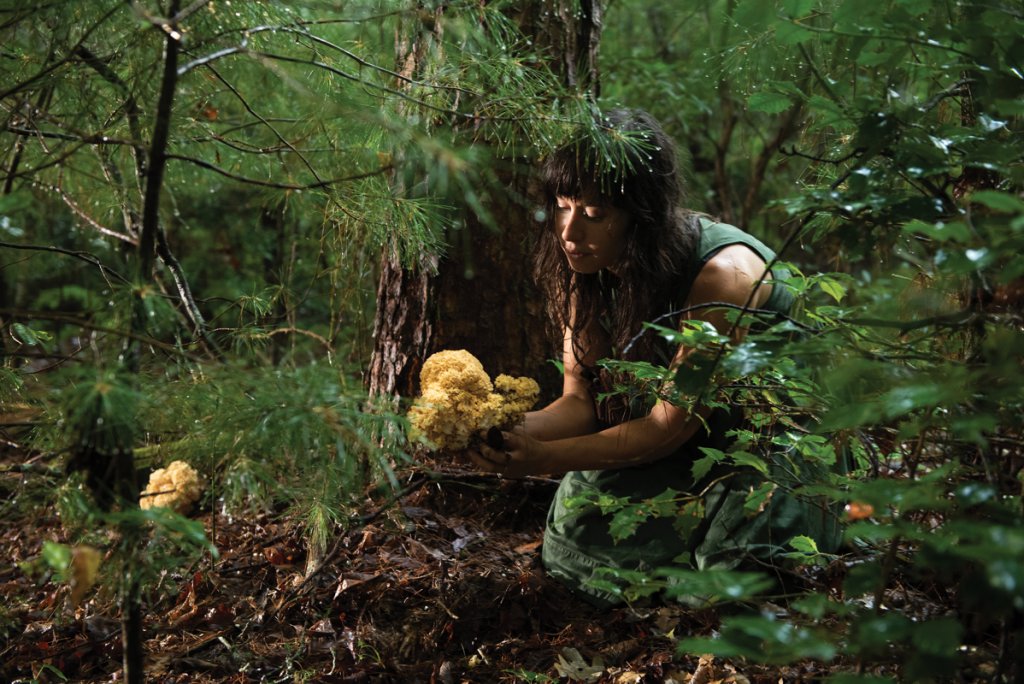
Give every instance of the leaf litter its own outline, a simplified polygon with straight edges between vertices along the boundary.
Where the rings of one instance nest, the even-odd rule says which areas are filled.
[[[452,469],[439,471],[392,506],[339,533],[313,568],[307,564],[305,545],[296,526],[284,516],[218,516],[215,527],[209,510],[198,516],[222,554],[214,564],[208,559],[160,579],[160,591],[149,591],[144,629],[147,681],[160,682],[477,682],[522,682],[671,683],[777,681],[784,671],[743,666],[743,675],[730,663],[678,654],[674,642],[683,635],[710,634],[718,625],[716,612],[669,605],[601,610],[580,600],[544,574],[539,560],[544,518],[556,483],[542,478],[508,480]],[[55,513],[35,511],[31,516],[5,518],[0,535],[14,563],[0,572],[6,604],[3,614],[0,678],[6,681],[52,681],[109,682],[121,677],[120,621],[115,593],[100,584],[87,593],[80,588],[93,579],[95,555],[83,556],[74,590],[56,578],[30,577],[19,563],[38,557],[45,539],[72,544]]]

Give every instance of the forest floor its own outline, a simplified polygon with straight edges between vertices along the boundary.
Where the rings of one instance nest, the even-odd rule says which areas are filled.
[[[308,563],[304,542],[289,519],[279,517],[233,518],[204,511],[197,514],[221,555],[164,577],[147,595],[144,629],[147,682],[407,682],[411,683],[518,682],[678,683],[812,681],[825,675],[812,664],[780,670],[678,654],[675,643],[679,635],[708,634],[717,626],[716,612],[666,604],[598,611],[544,575],[539,560],[543,520],[556,483],[543,479],[506,480],[450,469],[425,477],[422,471],[407,473],[405,494],[391,505],[369,508],[361,521],[331,541],[320,563]],[[0,567],[0,680],[6,682],[121,681],[120,615],[112,592],[94,589],[75,607],[67,583],[25,572],[25,563],[39,556],[44,540],[69,542],[56,512],[15,505],[0,522],[0,551],[13,561]],[[13,453],[6,453],[3,490],[18,496],[30,496],[33,479],[54,476],[25,471]]]

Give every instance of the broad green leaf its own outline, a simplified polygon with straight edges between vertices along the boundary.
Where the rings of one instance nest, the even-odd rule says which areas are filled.
[[[725,452],[708,447],[700,447],[701,452],[705,454],[702,458],[695,460],[692,466],[692,475],[695,482],[700,482],[716,464],[725,458]]]
[[[785,664],[807,659],[831,660],[836,655],[836,647],[829,635],[768,615],[756,616],[743,616],[724,618],[718,638],[706,639],[692,638],[683,640],[678,644],[681,651],[696,655],[709,653],[723,657],[745,657],[755,662],[771,664]]]
[[[688,502],[678,511],[678,515],[673,520],[673,527],[676,532],[681,538],[688,539],[697,528],[702,521],[705,513],[704,503],[702,499],[695,499]]]
[[[58,543],[47,540],[43,542],[41,553],[42,559],[55,575],[63,578],[66,574],[71,563],[72,551],[68,545]]]
[[[817,0],[783,0],[782,6],[784,11],[787,16],[795,18],[800,18],[810,13],[815,7]]]
[[[877,614],[867,614],[862,619],[855,623],[855,637],[852,641],[852,646],[859,651],[868,654],[874,654],[908,637],[913,629],[913,624],[909,618],[898,613]]]
[[[609,532],[612,538],[616,542],[624,540],[632,536],[636,531],[640,524],[645,523],[649,516],[648,511],[643,507],[639,505],[631,505],[623,508],[614,514],[609,525]]]
[[[732,601],[751,597],[772,587],[773,581],[763,573],[720,570],[721,569],[693,570],[672,567],[656,568],[654,572],[655,577],[666,582],[666,594],[671,597],[688,596],[704,597],[708,602],[718,602],[724,600]]]
[[[942,221],[928,222],[917,219],[913,219],[904,225],[902,230],[907,233],[922,235],[941,241],[968,242],[971,236],[969,229],[963,222],[957,221],[946,222]]]
[[[832,278],[824,277],[818,281],[819,286],[822,290],[833,298],[836,302],[840,302],[846,294],[846,288],[839,281]]]
[[[942,656],[948,656],[955,653],[962,642],[963,632],[963,625],[954,618],[938,618],[914,625],[911,635],[911,640],[915,647],[926,653]]]
[[[801,535],[792,538],[789,542],[789,546],[802,553],[811,554],[816,554],[820,552],[814,539],[810,537]]]
[[[40,338],[46,337],[47,333],[41,331],[37,332],[23,324],[15,323],[11,325],[12,337],[18,342],[30,347],[33,347],[40,343]]]
[[[973,193],[971,196],[972,201],[980,203],[996,211],[1007,213],[1017,213],[1024,212],[1024,201],[1019,196],[1004,192],[989,190],[983,190]]]
[[[771,482],[764,482],[759,486],[751,490],[748,494],[744,502],[744,510],[748,516],[752,516],[762,513],[774,494],[779,485]]]
[[[735,451],[728,454],[729,458],[738,465],[751,467],[757,470],[763,474],[768,476],[768,467],[763,458],[745,451]]]

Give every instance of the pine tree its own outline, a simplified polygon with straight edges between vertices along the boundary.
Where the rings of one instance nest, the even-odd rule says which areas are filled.
[[[428,255],[412,268],[400,262],[392,249],[384,254],[381,264],[374,329],[374,349],[366,381],[372,394],[413,395],[418,385],[418,371],[425,358],[437,350],[465,348],[475,354],[492,374],[537,375],[554,349],[546,334],[544,305],[531,281],[530,246],[537,226],[529,201],[530,168],[514,148],[495,155],[495,175],[499,190],[477,204],[470,198],[455,198],[463,214],[457,228],[449,233],[450,251],[446,256]],[[585,103],[596,95],[598,86],[597,57],[601,23],[601,4],[595,0],[538,0],[517,4],[508,16],[487,15],[478,28],[498,43],[501,21],[513,21],[535,61],[526,68],[553,70],[563,86]],[[400,28],[396,57],[404,76],[414,80],[436,68],[438,60],[444,59],[441,37],[449,17],[441,7]],[[456,135],[470,135],[477,113],[468,106],[459,110],[460,115],[436,123],[437,132],[450,125]],[[556,117],[558,111],[556,99],[538,102],[540,116]],[[543,383],[550,391],[559,380],[548,376]],[[501,145],[501,141],[491,141],[492,148]]]

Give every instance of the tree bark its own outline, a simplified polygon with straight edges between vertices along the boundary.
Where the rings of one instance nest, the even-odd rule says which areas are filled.
[[[532,244],[537,228],[528,208],[507,200],[488,207],[500,228],[499,233],[484,226],[477,216],[468,215],[464,227],[452,234],[449,256],[417,269],[404,269],[394,256],[386,254],[381,263],[374,328],[374,348],[365,380],[371,395],[412,396],[418,391],[418,375],[423,362],[433,352],[444,349],[466,349],[479,358],[492,377],[499,373],[536,377],[548,397],[556,392],[562,381],[547,360],[558,355],[561,343],[548,339],[543,301],[532,279]],[[534,0],[515,7],[515,18],[540,55],[546,55],[566,86],[595,96],[597,92],[596,60],[601,28],[600,6],[597,0]],[[426,42],[438,36],[426,33],[439,31],[440,22],[418,22],[415,35],[397,40],[399,71],[413,78],[427,59]],[[510,172],[505,179],[511,197],[528,195],[529,171],[523,169]]]

